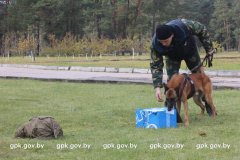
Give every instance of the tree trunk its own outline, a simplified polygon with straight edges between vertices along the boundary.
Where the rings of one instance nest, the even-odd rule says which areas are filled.
[[[113,15],[111,20],[113,25],[114,31],[114,35],[115,33],[114,38],[117,39],[118,39],[118,35],[119,37],[118,32],[118,20],[117,22],[118,14],[118,8],[117,4],[118,0],[111,0],[111,4],[113,8],[115,8],[114,12],[113,10]]]
[[[134,59],[134,48],[132,48],[132,59]]]
[[[72,16],[71,21],[71,35],[75,35],[75,9],[74,11],[75,0],[72,0],[72,14],[71,18]]]
[[[98,38],[101,39],[101,33],[102,35],[101,30],[100,24],[101,20],[101,15],[98,15],[96,16],[97,20],[97,26]],[[97,1],[99,4],[98,10],[101,10],[102,8],[102,0],[97,0]]]
[[[66,34],[67,33],[69,32],[68,19],[68,12],[66,12]],[[66,11],[68,10],[68,5],[66,5]]]
[[[142,23],[141,18],[141,11],[142,13],[141,8],[142,4],[141,0],[138,0],[138,11],[139,25],[139,44],[140,42],[139,51],[139,55],[142,55],[142,50],[141,37],[141,33],[142,35],[141,30],[141,21]]]
[[[118,6],[116,5],[115,12],[115,16],[116,30],[116,38],[120,37],[119,36],[118,22],[117,20],[118,16]],[[116,0],[116,4],[118,2],[118,0]]]
[[[126,24],[127,18],[125,18],[124,21],[123,28],[123,32],[122,39],[126,39],[127,38],[126,36],[127,32],[126,34],[127,30],[127,25]],[[129,5],[129,0],[128,1],[128,7],[124,6],[124,12],[126,13],[128,11]],[[123,52],[122,50],[122,56],[126,55],[125,54],[124,50]]]
[[[156,0],[154,0],[154,9],[153,20],[153,24],[152,37],[153,37],[155,33],[156,19],[156,6],[155,8],[156,4]]]
[[[240,53],[240,40],[239,38],[238,46],[238,50]]]
[[[37,56],[39,56],[40,50],[40,25],[38,20],[38,27],[37,31],[38,29],[37,34],[37,38],[38,42],[37,49]]]
[[[4,1],[6,2],[5,12],[4,14],[5,20],[8,16],[9,17],[8,9],[9,1],[9,0]],[[5,24],[6,22],[4,19],[4,33],[8,32],[7,31],[7,25]]]

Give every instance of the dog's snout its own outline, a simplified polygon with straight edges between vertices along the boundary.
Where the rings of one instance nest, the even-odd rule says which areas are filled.
[[[167,105],[168,111],[171,111],[173,107],[173,103],[172,102],[168,102]]]
[[[172,107],[168,107],[168,111],[171,111],[172,109]]]
[[[176,104],[175,99],[172,98],[164,103],[167,103],[165,104],[168,109],[168,111],[170,111],[174,108]]]

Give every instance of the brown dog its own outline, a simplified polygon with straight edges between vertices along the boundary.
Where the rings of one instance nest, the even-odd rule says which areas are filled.
[[[204,95],[206,100],[209,105],[210,105],[213,112],[213,119],[216,116],[215,109],[212,98],[212,83],[209,77],[207,76],[203,73],[196,73],[192,74],[189,74],[189,77],[193,82],[196,91],[192,91],[193,86],[191,84],[189,80],[187,80],[186,84],[183,90],[182,91],[184,80],[185,82],[185,75],[173,75],[167,85],[164,82],[164,84],[166,99],[168,103],[168,110],[171,110],[177,103],[176,108],[179,114],[180,114],[181,104],[181,102],[183,102],[185,111],[185,126],[189,126],[188,111],[188,104],[187,99],[189,98],[188,95],[192,93],[194,102],[201,108],[201,112],[199,116],[199,118],[200,118],[204,115],[205,106],[203,105],[201,100]]]

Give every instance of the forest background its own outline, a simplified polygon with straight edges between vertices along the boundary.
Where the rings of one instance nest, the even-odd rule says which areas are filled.
[[[140,54],[149,52],[149,48],[152,37],[158,24],[163,24],[180,17],[199,22],[205,24],[209,31],[214,43],[214,47],[226,52],[232,51],[236,51],[240,52],[240,5],[239,0],[142,0],[5,0],[0,0],[0,53],[2,57],[11,56],[25,56],[29,55],[35,59],[35,56],[64,56],[97,55],[99,56],[112,54],[115,55],[124,55],[127,53],[134,54],[134,50]],[[198,48],[201,52],[202,47],[201,43],[197,41]]]

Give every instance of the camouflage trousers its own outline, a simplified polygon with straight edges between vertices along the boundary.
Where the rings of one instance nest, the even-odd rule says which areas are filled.
[[[173,57],[165,56],[166,66],[167,76],[168,74],[167,82],[169,81],[174,74],[179,74],[179,70],[181,65],[182,60],[171,58]],[[189,70],[193,69],[196,66],[200,63],[201,63],[201,61],[198,51],[196,51],[194,55],[189,58],[183,59],[185,62]],[[194,73],[197,71],[192,72]]]

